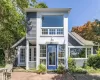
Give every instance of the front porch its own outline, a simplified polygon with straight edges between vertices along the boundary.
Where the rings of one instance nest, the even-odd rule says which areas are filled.
[[[65,58],[65,45],[63,44],[41,44],[37,45],[39,46],[37,50],[37,46],[36,45],[34,46],[30,46],[30,45],[29,41],[25,41],[27,42],[26,45],[27,46],[18,46],[17,54],[18,52],[17,57],[18,55],[18,65],[16,66],[25,66],[27,70],[29,69],[33,69],[33,68],[37,69],[39,64],[43,63],[44,64],[45,64],[48,70],[54,70],[58,68],[56,67],[60,64],[63,64],[65,66],[67,60]],[[38,50],[38,53],[36,53],[37,51]]]

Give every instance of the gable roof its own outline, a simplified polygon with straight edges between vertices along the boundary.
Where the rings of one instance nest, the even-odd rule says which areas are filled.
[[[76,33],[74,32],[69,32],[69,35],[82,45],[86,45],[93,46],[94,45],[93,41],[86,40]]]
[[[26,39],[26,37],[24,37],[22,38],[14,44],[11,48],[13,48],[20,44],[22,41]]]

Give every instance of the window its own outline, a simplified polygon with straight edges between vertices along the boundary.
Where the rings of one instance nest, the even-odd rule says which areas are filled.
[[[40,45],[40,63],[46,64],[46,45]]]
[[[59,45],[58,56],[58,63],[59,65],[62,64],[64,65],[64,61],[65,53],[65,45]]]
[[[48,34],[48,29],[42,29],[42,34],[44,35]]]
[[[35,62],[36,60],[36,48],[34,48],[34,58],[33,56]]]
[[[46,45],[40,45],[40,57],[46,57]]]
[[[59,45],[59,53],[58,57],[64,57],[65,55],[65,46],[63,45]]]
[[[23,49],[20,49],[20,62],[25,62],[25,49],[21,48]]]
[[[86,53],[85,55],[86,48],[70,48],[70,57],[75,58],[86,58]]]
[[[87,48],[87,56],[88,58],[91,54],[91,48]]]
[[[29,61],[31,61],[31,47],[29,50]]]
[[[57,29],[57,34],[63,34],[64,30],[63,32],[63,29]]]
[[[49,29],[49,34],[53,34],[51,35],[55,34],[55,29]]]
[[[43,15],[42,18],[42,27],[63,27],[63,16],[61,15]]]

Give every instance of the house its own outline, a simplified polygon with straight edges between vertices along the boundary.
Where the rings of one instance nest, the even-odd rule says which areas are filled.
[[[93,53],[93,51],[95,52],[94,48],[97,48],[97,46],[94,47],[94,43],[91,41],[86,40],[84,39],[80,36],[74,32],[68,32],[68,16],[70,12],[71,8],[45,8],[39,9],[33,8],[29,8],[25,10],[26,12],[26,16],[27,26],[26,24],[27,31],[26,36],[21,39],[11,47],[18,51],[16,52],[17,54],[15,64],[18,66],[25,66],[27,70],[33,68],[38,68],[38,65],[42,63],[45,64],[48,70],[53,70],[57,69],[57,66],[62,63],[64,66],[65,64],[66,70],[68,67],[68,58],[69,56],[75,59],[77,65],[82,66],[85,60],[87,60],[88,56],[88,55]]]

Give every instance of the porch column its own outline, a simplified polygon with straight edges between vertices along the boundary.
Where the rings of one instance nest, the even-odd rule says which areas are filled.
[[[30,41],[26,40],[26,70],[30,69],[29,68],[29,42]]]

